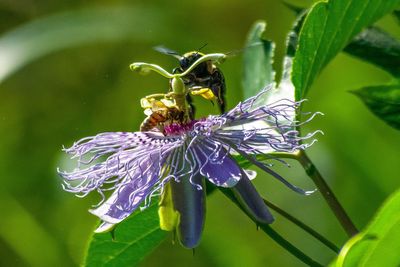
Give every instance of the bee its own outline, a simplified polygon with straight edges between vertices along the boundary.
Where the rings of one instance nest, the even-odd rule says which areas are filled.
[[[149,131],[158,126],[159,124],[164,122],[167,121],[167,116],[166,112],[160,111],[155,111],[145,118],[145,120],[141,123],[140,127],[140,131]]]
[[[163,133],[164,125],[176,122],[181,122],[185,121],[185,113],[177,108],[173,100],[166,99],[157,100],[150,96],[151,97],[146,97],[141,100],[141,106],[145,109],[145,113],[147,116],[141,124],[140,127],[140,131],[149,131],[154,129],[158,129]]]
[[[188,88],[192,95],[200,95],[209,100],[217,100],[221,113],[224,113],[226,104],[225,97],[226,86],[224,76],[221,70],[211,61],[211,60],[201,63],[196,67],[187,75],[183,79],[186,87]],[[203,53],[196,51],[188,52],[181,56],[176,52],[162,46],[154,47],[155,50],[164,54],[171,55],[179,60],[179,66],[173,70],[173,73],[182,73],[190,67],[193,63],[204,55]],[[187,100],[194,113],[194,109],[190,95],[188,95]]]

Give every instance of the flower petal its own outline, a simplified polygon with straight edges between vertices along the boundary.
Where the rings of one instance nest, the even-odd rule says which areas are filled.
[[[229,142],[234,144],[240,149],[248,154],[264,154],[274,152],[286,152],[291,153],[301,149],[305,149],[315,141],[310,139],[316,132],[301,137],[296,127],[308,122],[319,113],[309,114],[310,116],[306,121],[302,122],[296,121],[294,116],[299,108],[301,101],[297,102],[287,99],[281,99],[277,100],[272,103],[266,104],[263,98],[269,91],[274,90],[273,85],[269,85],[258,94],[240,103],[228,112],[219,116],[208,116],[206,119],[198,121],[194,126],[192,134],[197,136],[201,135],[218,140],[222,143]],[[305,140],[310,140],[310,143],[306,143]]]
[[[222,147],[222,145],[213,142],[209,140],[210,141],[203,141],[196,143],[192,149],[194,153],[197,161],[200,165],[200,174],[208,179],[209,181],[218,186],[227,187],[231,187],[235,185],[241,178],[241,170],[234,160],[231,159],[228,151]],[[210,146],[213,145],[214,147]]]
[[[144,159],[138,159],[138,166],[134,169],[132,174],[128,174],[125,180],[101,206],[93,210],[90,210],[91,213],[97,216],[104,221],[108,223],[115,224],[121,221],[131,214],[154,189],[153,188],[159,180],[160,170],[160,158],[156,155],[152,154]]]
[[[247,176],[247,175],[243,174],[242,178],[234,187],[230,188],[241,205],[257,222],[271,224],[274,220],[274,219],[268,208],[259,194]]]
[[[193,248],[197,246],[200,240],[204,225],[205,217],[205,191],[204,178],[199,175],[193,176],[191,180],[186,177],[178,182],[171,180],[172,197],[174,209],[179,213],[179,216],[177,229],[177,235],[181,244],[187,248]]]
[[[96,158],[102,155],[109,153],[113,153],[127,149],[150,144],[155,142],[154,141],[163,137],[162,135],[157,133],[139,132],[104,132],[106,133],[101,133],[95,136],[89,137],[84,138],[74,143],[73,147],[63,150],[70,154],[76,156],[83,156],[84,154],[91,153],[95,154]]]

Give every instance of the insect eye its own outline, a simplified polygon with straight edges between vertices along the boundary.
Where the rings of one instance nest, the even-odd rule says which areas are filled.
[[[181,68],[185,70],[186,69],[189,67],[189,62],[188,58],[184,57],[180,60],[180,62]]]

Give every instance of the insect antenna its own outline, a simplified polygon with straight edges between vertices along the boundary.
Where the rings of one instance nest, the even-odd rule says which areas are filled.
[[[205,47],[209,44],[207,43],[203,44],[199,49],[196,50],[199,52]]]

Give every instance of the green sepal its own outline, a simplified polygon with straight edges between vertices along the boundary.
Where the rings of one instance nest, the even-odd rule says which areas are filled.
[[[174,210],[172,199],[171,187],[170,183],[166,183],[164,187],[164,190],[161,196],[159,204],[158,212],[160,224],[160,228],[163,230],[167,231],[171,231],[175,230],[175,229],[178,224],[179,217],[179,213]]]

